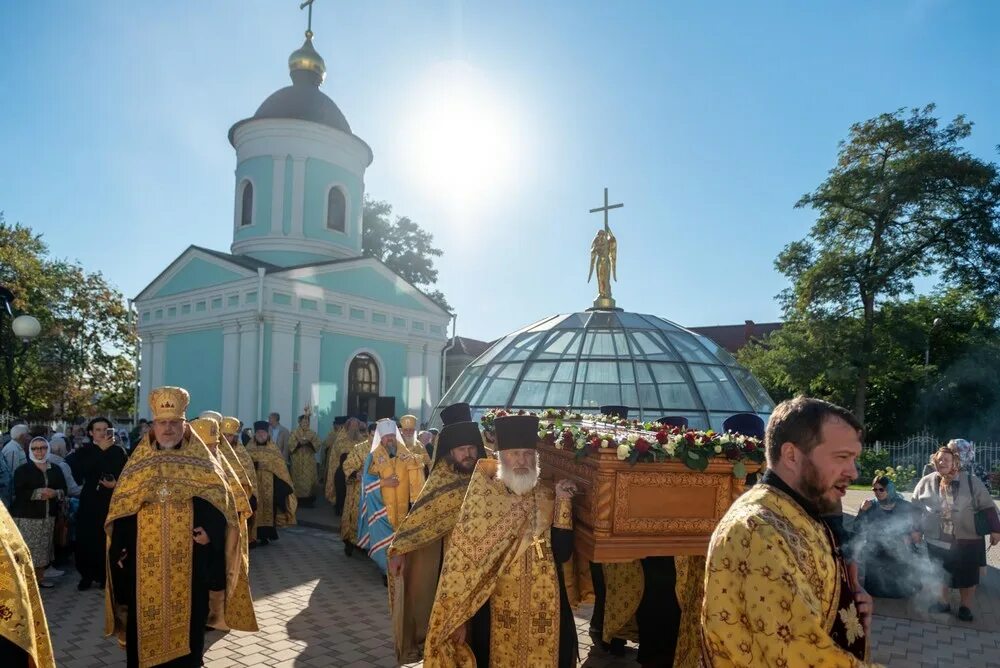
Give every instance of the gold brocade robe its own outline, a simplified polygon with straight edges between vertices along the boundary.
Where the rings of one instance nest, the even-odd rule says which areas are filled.
[[[478,462],[447,548],[425,642],[424,668],[446,668],[476,666],[467,644],[456,645],[450,637],[489,600],[491,615],[490,663],[497,668],[544,668],[557,666],[559,657],[560,591],[550,541],[554,510],[553,492],[541,484],[524,496],[514,495],[495,477],[497,461],[485,459]]]
[[[359,433],[351,433],[344,429],[339,429],[329,435],[325,444],[326,450],[326,469],[327,473],[324,488],[325,497],[332,503],[336,501],[335,475],[340,463],[341,455],[349,455],[354,445],[363,439],[363,435]]]
[[[351,446],[348,456],[344,461],[343,468],[346,480],[346,494],[345,503],[341,520],[341,536],[343,540],[351,544],[357,544],[357,529],[360,506],[360,493],[361,489],[358,477],[370,448],[370,443],[365,439]]]
[[[424,445],[414,437],[412,443],[408,442],[404,439],[403,443],[409,455],[419,462],[420,466],[413,466],[408,469],[408,474],[409,503],[415,502],[419,495],[426,481],[427,476],[426,472],[428,467],[430,466],[431,460]]]
[[[294,483],[295,493],[298,498],[306,498],[313,497],[318,479],[316,455],[320,449],[321,445],[318,435],[310,429],[297,428],[290,433],[289,442],[291,469],[291,476]]]
[[[711,538],[704,577],[704,602],[701,615],[704,660],[708,667],[765,666],[815,666],[852,668],[866,665],[868,645],[860,618],[846,586],[843,562],[834,556],[828,528],[808,515],[788,494],[768,484],[758,484],[737,499],[721,520]]]
[[[248,481],[245,473],[241,476],[235,468],[244,471],[239,461],[235,461],[235,467],[225,455],[225,447],[227,447],[235,460],[235,453],[222,435],[213,456],[225,473],[227,486],[233,496],[238,517],[240,565],[239,570],[228,571],[227,575],[238,578],[232,588],[237,591],[249,590],[249,550],[248,521],[253,514],[247,491]],[[210,592],[210,614],[206,624],[218,630],[225,630],[229,628],[225,620],[225,592]]]
[[[30,552],[21,534],[4,505],[0,502],[0,636],[22,649],[30,658],[30,665],[34,668],[55,668],[51,641]]]
[[[371,462],[368,468],[368,473],[377,476],[383,481],[395,475],[400,483],[395,487],[382,486],[381,491],[389,523],[395,530],[407,513],[412,502],[416,500],[420,490],[412,489],[415,481],[422,485],[424,460],[416,456],[401,442],[397,442],[394,457],[383,445],[378,444],[371,453]]]
[[[247,449],[257,471],[257,510],[253,517],[253,525],[251,529],[251,537],[255,536],[256,527],[282,527],[296,524],[297,499],[294,491],[286,497],[286,512],[279,512],[276,517],[274,510],[274,478],[276,477],[290,486],[293,484],[283,457],[275,444],[270,441],[265,445],[257,445],[255,441],[251,441]]]
[[[256,494],[256,476],[252,460],[244,447],[240,443],[233,447],[224,436],[220,436],[218,449],[224,458],[230,465],[235,473],[248,499]]]
[[[142,666],[154,666],[190,654],[189,633],[191,606],[191,593],[193,498],[197,497],[209,503],[223,515],[227,525],[225,543],[226,587],[223,619],[229,628],[246,631],[258,631],[240,547],[240,519],[235,498],[225,480],[226,474],[197,435],[190,431],[176,450],[158,450],[148,443],[135,449],[118,479],[105,525],[108,541],[112,538],[115,519],[136,515],[136,608],[141,604],[142,614],[137,616],[138,657]],[[126,613],[115,595],[110,560],[107,565],[109,575],[105,591],[105,633],[115,633],[123,643],[126,633]]]
[[[433,469],[416,501],[397,529],[393,541],[388,550],[388,556],[407,555],[402,577],[396,578],[390,570],[388,576],[389,598],[397,659],[400,664],[416,661],[421,658],[440,568],[444,546],[458,519],[464,497],[472,475],[460,473],[448,462],[440,462]]]

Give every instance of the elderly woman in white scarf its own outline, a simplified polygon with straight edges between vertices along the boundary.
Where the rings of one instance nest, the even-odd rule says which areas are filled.
[[[58,466],[62,472],[67,484],[67,496],[72,497],[78,497],[81,491],[81,486],[75,480],[69,465],[65,460],[67,454],[66,437],[62,432],[56,432],[50,440],[49,461]]]
[[[55,523],[61,501],[67,494],[67,484],[61,469],[49,460],[50,444],[44,437],[34,437],[28,445],[28,461],[15,470],[13,481],[14,497],[10,512],[30,551],[39,586],[46,588],[53,587],[52,583],[43,581],[43,574],[53,559],[53,536]]]

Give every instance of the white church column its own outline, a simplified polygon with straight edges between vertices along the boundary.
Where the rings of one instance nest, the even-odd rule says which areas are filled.
[[[259,379],[257,375],[258,353],[258,328],[255,320],[243,321],[239,334],[239,378],[237,390],[237,417],[248,424],[265,417],[258,414],[258,403]]]
[[[140,387],[138,411],[138,416],[147,418],[151,417],[148,405],[148,398],[149,392],[152,386],[152,344],[151,337],[147,335],[142,338],[140,352],[140,374],[139,379]]]
[[[294,408],[297,412],[307,404],[315,410],[318,403],[321,331],[319,327],[300,326],[299,341],[299,382],[298,395],[300,406]],[[313,428],[319,428],[315,420],[311,423]]]
[[[272,324],[271,331],[270,370],[269,405],[264,407],[265,416],[272,412],[280,413],[282,424],[290,429],[294,428],[297,415],[296,408],[292,406],[292,392],[295,336],[295,324],[285,320]],[[263,362],[268,365],[268,359]]]
[[[441,385],[441,348],[432,346],[428,348],[427,356],[428,360],[426,393],[428,406],[428,411],[423,419],[429,419],[431,411],[440,399]]]
[[[291,230],[290,235],[297,238],[301,238],[304,236],[303,227],[303,216],[305,181],[305,164],[306,158],[302,156],[293,156],[292,180]]]
[[[421,387],[421,403],[419,417],[421,422],[425,421],[429,416],[431,410],[429,392],[429,373],[433,366],[433,361],[429,359],[430,351],[425,343],[422,347],[422,361],[421,359],[422,369],[421,375],[423,381]]]
[[[285,156],[274,155],[273,157],[272,176],[271,208],[270,217],[270,235],[281,236],[283,233],[284,186],[285,176]]]
[[[238,401],[239,379],[240,349],[240,325],[234,321],[224,324],[223,329],[222,389],[221,394],[221,404],[219,410],[226,416],[236,415]]]
[[[422,370],[423,364],[423,346],[419,344],[410,344],[407,348],[407,358],[405,392],[404,400],[407,413],[420,417],[422,404],[422,389],[424,382]]]
[[[156,334],[151,337],[151,378],[150,389],[165,385],[165,351],[166,337],[162,334]]]

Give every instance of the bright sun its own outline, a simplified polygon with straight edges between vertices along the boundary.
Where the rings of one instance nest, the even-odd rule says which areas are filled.
[[[520,149],[515,122],[508,106],[492,88],[483,73],[461,61],[448,61],[432,68],[418,85],[415,106],[405,114],[412,121],[406,128],[405,144],[411,171],[435,196],[464,209],[481,205],[501,194],[514,176],[514,160]]]

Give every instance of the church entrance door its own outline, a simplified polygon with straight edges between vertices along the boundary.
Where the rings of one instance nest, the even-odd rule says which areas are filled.
[[[379,394],[380,371],[377,363],[373,357],[366,353],[361,353],[354,358],[350,365],[348,377],[347,414],[356,417],[364,413],[371,419],[375,416]]]

